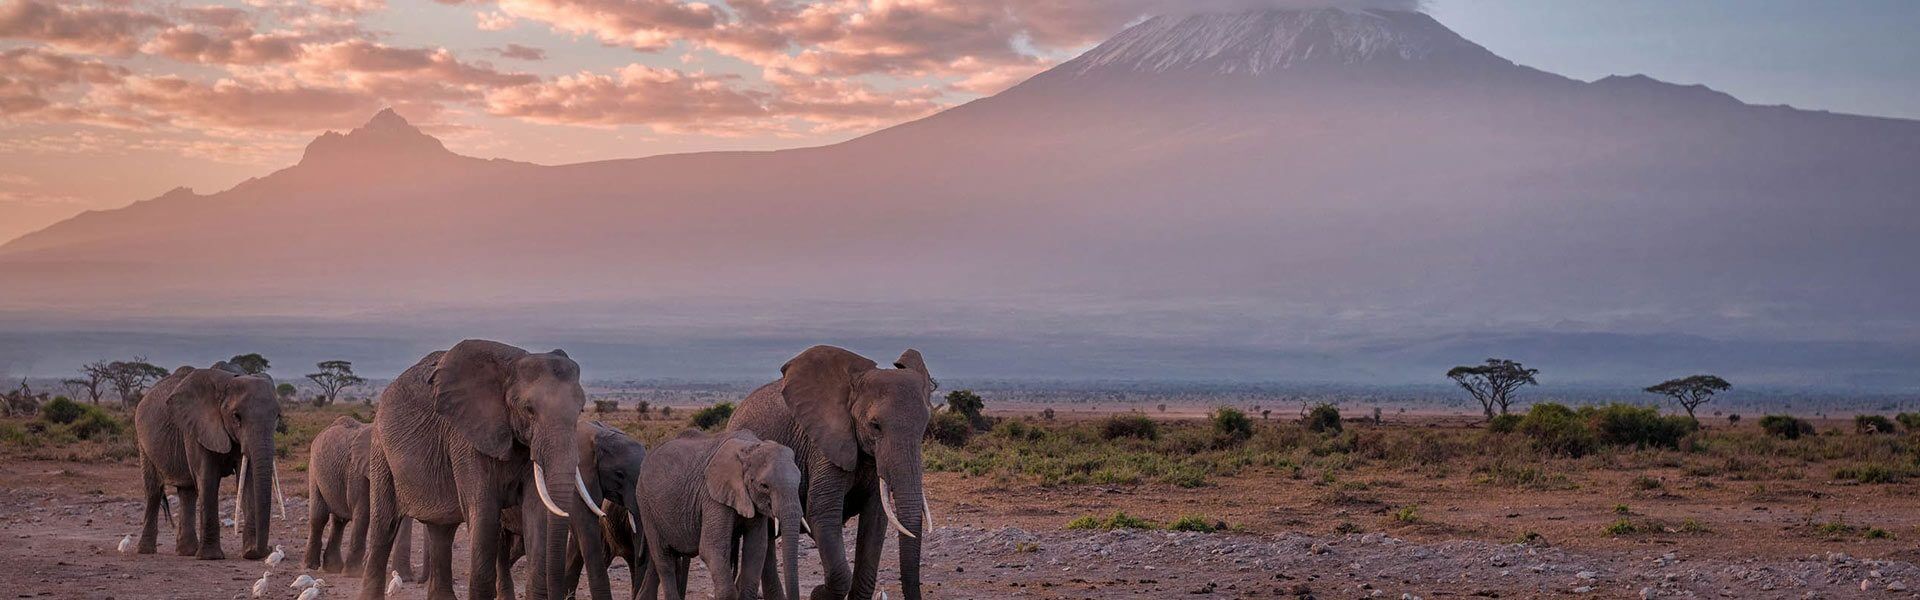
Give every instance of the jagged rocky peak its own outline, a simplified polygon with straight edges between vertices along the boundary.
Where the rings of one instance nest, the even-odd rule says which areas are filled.
[[[423,132],[408,122],[390,107],[379,112],[363,125],[345,134],[329,131],[312,141],[306,149],[302,164],[340,160],[361,160],[368,159],[389,160],[411,156],[428,157],[452,156],[441,141]]]
[[[1137,24],[1072,62],[1070,72],[1081,76],[1106,72],[1154,73],[1188,71],[1256,75],[1302,69],[1345,69],[1375,67],[1511,67],[1512,63],[1463,38],[1424,13],[1399,10],[1320,8],[1316,9],[1282,9],[1158,16]]]

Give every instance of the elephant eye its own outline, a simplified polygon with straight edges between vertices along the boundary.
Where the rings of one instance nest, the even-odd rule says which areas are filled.
[[[869,425],[872,429],[877,432],[882,429],[882,423],[878,420],[872,420]]]

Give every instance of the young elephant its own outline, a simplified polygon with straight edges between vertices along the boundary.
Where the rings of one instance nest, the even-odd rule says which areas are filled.
[[[264,558],[269,550],[269,503],[275,471],[273,436],[279,420],[279,403],[271,378],[237,374],[222,365],[206,369],[183,367],[154,385],[136,407],[135,426],[145,484],[146,504],[138,551],[143,554],[156,552],[158,512],[166,502],[165,486],[176,486],[182,503],[175,552],[204,559],[224,559],[220,544],[219,481],[238,473],[242,482],[240,496],[244,510],[234,515],[242,530],[243,556],[248,559]]]
[[[638,483],[640,522],[657,578],[668,600],[684,600],[689,558],[699,555],[712,573],[715,599],[756,598],[778,520],[793,524],[803,519],[799,494],[800,473],[791,449],[776,443],[763,441],[746,430],[713,437],[690,431],[657,447],[642,466]],[[798,600],[798,534],[780,535],[785,599]]]
[[[370,453],[373,427],[343,415],[312,441],[309,462],[309,536],[305,558],[306,569],[361,576],[369,517],[367,463]],[[402,519],[390,567],[406,581],[418,581],[410,564],[411,546],[411,519]],[[346,555],[342,558],[343,533],[345,533]],[[331,536],[325,536],[330,523],[332,527]]]

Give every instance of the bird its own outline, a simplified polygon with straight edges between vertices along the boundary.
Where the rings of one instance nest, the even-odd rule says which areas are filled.
[[[389,583],[384,592],[389,595],[395,594],[402,584],[402,580],[397,570],[390,572]]]
[[[301,589],[314,586],[318,580],[307,574],[302,574],[291,583],[289,589]]]
[[[267,586],[269,582],[270,572],[263,572],[262,577],[253,583],[251,590],[251,596],[256,598],[261,596],[266,593]]]
[[[268,567],[276,567],[284,559],[285,555],[282,546],[276,544],[274,551],[263,560]]]
[[[133,536],[129,535],[124,536],[118,545],[118,550],[122,553],[130,553],[134,546]]]
[[[321,586],[316,585],[305,590],[298,596],[297,600],[315,600],[319,598],[321,594]]]

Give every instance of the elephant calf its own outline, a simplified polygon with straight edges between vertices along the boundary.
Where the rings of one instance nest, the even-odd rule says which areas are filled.
[[[640,523],[658,580],[670,600],[684,600],[689,558],[700,556],[713,576],[714,597],[723,600],[757,597],[767,567],[768,547],[782,518],[791,526],[803,521],[799,492],[800,474],[792,449],[743,431],[713,437],[692,430],[655,448],[642,466],[636,492],[639,499]],[[798,534],[780,535],[782,567],[786,578],[784,593],[777,588],[771,596],[798,600]]]
[[[362,574],[369,517],[367,460],[370,454],[373,427],[343,415],[313,440],[309,460],[309,535],[305,559],[305,568],[333,573]],[[406,581],[418,581],[410,564],[411,546],[411,519],[402,519],[390,566]],[[342,558],[343,533],[350,524],[352,528],[346,539],[346,557]],[[329,524],[333,527],[330,536],[325,535]]]

